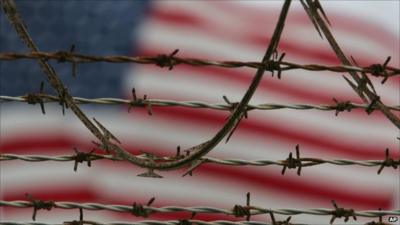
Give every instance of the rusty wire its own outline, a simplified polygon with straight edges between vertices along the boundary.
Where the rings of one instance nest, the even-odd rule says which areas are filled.
[[[110,222],[104,223],[95,221],[83,220],[81,224],[96,225],[183,225],[185,224],[190,225],[194,224],[203,225],[275,225],[274,223],[270,223],[263,221],[239,221],[217,220],[213,221],[191,220],[185,220],[186,223],[181,222],[184,220],[171,220],[164,221],[154,220],[149,220],[130,222]],[[0,222],[0,225],[68,225],[72,224],[68,221],[60,224],[54,223],[28,222]],[[308,225],[301,223],[290,223],[287,225]]]
[[[194,108],[203,108],[229,111],[233,107],[229,104],[215,103],[215,104],[199,101],[181,101],[158,99],[147,99],[142,101],[118,98],[91,98],[73,97],[74,102],[77,104],[90,104],[113,105],[126,105],[136,107],[143,107],[147,105],[163,107],[171,107],[176,106]],[[335,102],[335,104],[322,104],[318,105],[312,104],[289,104],[267,103],[255,105],[250,104],[247,106],[247,110],[267,110],[284,109],[307,110],[313,109],[315,110],[330,111],[337,110],[341,108],[348,110],[357,109],[368,109],[369,105],[365,104],[360,104],[347,101],[342,102]],[[0,96],[0,102],[29,102],[28,95],[22,96]],[[34,94],[45,103],[54,102],[59,102],[59,97],[54,95],[40,94]],[[392,110],[400,111],[400,105],[387,107]],[[378,109],[375,105],[372,109]],[[344,107],[343,103],[347,104]]]
[[[183,225],[181,220],[169,220],[165,221],[153,220],[147,220],[131,222],[132,221],[126,222],[110,222],[104,223],[95,221],[83,220],[81,224],[96,225]],[[191,220],[186,220],[188,225],[194,224],[203,225],[275,225],[275,224],[262,221],[239,221],[217,220],[213,221]],[[0,225],[69,225],[69,222],[59,223],[60,224],[54,223],[30,222],[14,222],[10,221],[10,222],[6,221],[2,222],[0,220]],[[305,225],[307,224],[295,223],[290,223],[290,225]]]
[[[355,108],[374,109],[378,108],[399,128],[399,120],[387,110],[399,110],[399,106],[387,107],[381,102],[372,85],[370,91],[366,84],[368,77],[358,77],[354,72],[367,73],[379,77],[383,77],[383,83],[390,77],[400,74],[400,69],[388,66],[389,58],[382,64],[375,64],[365,67],[359,67],[354,60],[355,66],[351,65],[345,57],[341,57],[342,53],[336,53],[344,65],[336,66],[328,66],[311,64],[303,65],[282,61],[283,55],[277,60],[271,60],[271,54],[276,51],[284,21],[282,14],[267,52],[262,62],[219,61],[177,57],[178,49],[168,55],[130,57],[124,56],[93,56],[77,54],[72,51],[68,52],[62,51],[51,53],[38,51],[22,23],[16,11],[9,11],[5,10],[20,37],[31,49],[32,53],[0,53],[0,60],[14,60],[23,58],[38,59],[50,82],[60,96],[47,97],[47,101],[58,101],[62,107],[71,108],[88,128],[101,141],[104,146],[112,148],[118,157],[110,155],[99,155],[88,153],[78,160],[76,155],[62,156],[21,156],[9,154],[0,154],[0,160],[51,161],[75,161],[75,169],[77,163],[87,161],[100,159],[127,160],[127,155],[123,155],[123,150],[110,142],[111,133],[96,120],[97,127],[85,116],[75,104],[82,103],[117,104],[134,104],[134,102],[121,99],[94,99],[72,98],[52,68],[47,63],[48,59],[72,63],[75,72],[77,63],[100,62],[154,64],[161,67],[167,67],[171,70],[175,65],[184,64],[195,66],[215,66],[231,68],[243,67],[258,68],[256,76],[261,79],[263,71],[278,72],[278,79],[282,70],[301,69],[312,71],[350,72],[357,83],[356,85],[347,80],[367,105],[347,104]],[[197,150],[196,156],[191,156],[186,162],[200,160],[199,165],[206,162],[228,165],[252,165],[256,166],[275,165],[286,166],[293,159],[290,154],[287,160],[276,161],[264,160],[251,161],[236,159],[229,159],[223,160],[203,156],[208,152],[238,123],[246,111],[251,109],[272,109],[283,108],[306,109],[334,110],[338,111],[338,105],[324,105],[320,106],[306,105],[283,105],[275,104],[252,106],[246,104],[253,94],[246,94],[244,98],[233,110],[231,104],[211,104],[195,102],[179,102],[163,100],[158,102],[159,106],[182,106],[198,108],[211,108],[231,111],[230,126],[218,141],[210,145],[212,140],[193,147],[191,150]],[[375,210],[363,211],[339,208],[333,200],[334,209],[270,209],[246,205],[250,214],[246,216],[271,213],[286,215],[296,215],[300,214],[317,215],[332,215],[331,224],[336,218],[345,217],[345,222],[350,217],[378,217],[390,215],[400,216],[400,210],[382,211]],[[341,160],[328,160],[296,157],[300,176],[300,168],[325,163],[341,165],[381,166],[379,173],[383,167],[390,166],[397,169],[400,162],[389,158],[388,149],[385,160],[367,160],[363,161]],[[222,209],[211,207],[182,207],[176,206],[152,207],[148,203],[147,207],[140,205],[141,209],[147,212],[158,212],[162,213],[171,212],[216,213],[235,215],[234,209]],[[107,210],[132,213],[135,207],[123,205],[108,205],[92,203],[56,202],[51,201],[51,207],[67,209]],[[309,6],[305,8],[318,30],[318,25],[335,50],[341,51],[319,17],[318,10],[326,17],[318,1],[314,2],[307,0]],[[168,166],[162,167],[152,166],[154,158],[148,156],[132,156],[146,161],[128,160],[142,167],[161,169],[170,169],[179,166]],[[23,208],[34,207],[34,217],[37,208],[34,201],[6,201],[0,200],[0,206],[5,206]],[[230,221],[213,221],[209,222],[193,220],[187,220],[195,223],[211,225],[218,224],[259,224],[259,222],[251,221],[234,222]],[[1,96],[1,100],[27,101],[27,96],[12,97],[8,96]],[[135,224],[181,224],[181,221],[167,222],[154,221],[150,222],[135,222]],[[257,87],[257,77],[249,88],[248,92],[254,92]],[[177,159],[172,157],[166,157],[162,159],[168,162]],[[156,99],[145,99],[151,104],[157,104]],[[9,1],[3,0],[4,7],[9,7]],[[38,101],[45,99],[45,94],[41,93]],[[207,148],[203,146],[211,146],[202,154],[197,154]],[[2,224],[20,224],[11,222],[0,222]],[[93,222],[87,224],[101,224]],[[43,112],[43,102],[41,102]],[[368,96],[369,100],[364,96]]]
[[[144,210],[146,210],[150,213],[184,212],[210,214],[216,214],[235,215],[233,209],[225,209],[213,207],[201,206],[184,207],[178,206],[165,206],[161,207],[143,206]],[[297,215],[301,214],[312,215],[320,215],[322,216],[333,215],[336,210],[332,209],[324,208],[298,209],[293,208],[275,209],[251,206],[250,213],[252,215],[268,214],[270,212],[282,215]],[[132,213],[132,205],[110,205],[98,203],[88,203],[66,202],[53,202],[55,208],[64,209],[79,209],[81,208],[87,210],[105,210],[117,212]],[[391,216],[400,216],[400,209],[395,210],[374,210],[354,211],[354,215],[358,217],[368,217]],[[15,200],[17,201],[8,201],[0,200],[0,207],[30,208],[34,206],[31,201]]]
[[[319,165],[324,164],[328,164],[340,166],[344,166],[355,165],[367,167],[374,167],[381,166],[384,162],[384,160],[361,160],[339,159],[331,159],[309,158],[301,158],[300,160],[302,163],[302,167],[306,167]],[[286,164],[285,160],[270,160],[266,159],[258,160],[230,159],[222,159],[211,157],[203,157],[199,159],[204,163],[211,163],[223,165],[234,166],[268,166],[272,165],[281,166],[287,165]],[[0,154],[0,161],[7,161],[18,160],[30,162],[44,162],[46,161],[61,162],[76,161],[76,155],[60,155],[56,156],[38,155],[29,155],[7,154]],[[121,161],[124,159],[109,155],[97,154],[91,153],[87,159],[88,161],[103,160]],[[148,157],[145,153],[137,156],[144,159]],[[171,160],[171,157],[161,157],[165,160]],[[400,164],[400,159],[399,159],[397,164]]]
[[[149,220],[130,222],[109,222],[105,223],[93,221],[83,220],[81,224],[96,225],[183,225],[181,220],[171,220],[165,221],[153,220]],[[191,220],[185,220],[188,225],[194,224],[203,225],[274,225],[273,223],[269,223],[264,221],[239,221],[217,220],[213,221]],[[0,225],[69,225],[69,222],[59,223],[61,224],[53,223],[29,222],[0,222]],[[307,224],[295,223],[290,223],[290,225],[305,225]]]
[[[259,221],[235,221],[221,220],[207,221],[199,220],[190,219],[186,220],[168,220],[164,221],[154,220],[131,221],[121,222],[123,221],[113,222],[106,222],[106,223],[88,220],[83,220],[81,224],[94,225],[186,225],[184,224],[190,225],[194,224],[203,225],[308,225],[303,223],[279,223],[280,221],[275,223],[271,222]],[[69,221],[66,221],[62,223],[55,223],[33,222],[21,222],[7,221],[1,222],[0,220],[0,225],[69,225],[73,224]],[[368,222],[363,225],[391,225],[386,223],[381,222],[379,223],[374,221],[372,222]],[[182,222],[185,221],[185,223]]]
[[[74,64],[79,63],[91,63],[98,62],[121,63],[153,64],[162,67],[167,66],[170,70],[174,65],[184,64],[192,66],[212,66],[228,68],[236,68],[240,67],[257,68],[255,69],[264,68],[268,71],[275,70],[272,66],[274,61],[270,60],[265,63],[250,61],[245,62],[230,60],[220,61],[204,59],[179,57],[175,56],[178,50],[174,50],[173,54],[168,55],[164,54],[160,54],[155,56],[133,56],[135,57],[117,55],[111,56],[86,55],[77,53],[64,51],[50,52],[32,52],[24,53],[6,52],[0,53],[0,60],[38,59],[51,60],[56,60],[59,62],[69,62]],[[284,71],[296,69],[301,69],[311,71],[328,71],[342,73],[352,71],[368,73],[378,77],[383,77],[385,78],[400,75],[400,69],[398,68],[387,66],[381,66],[385,69],[377,70],[379,64],[373,64],[364,67],[343,65],[332,66],[313,64],[307,64],[303,65],[295,63],[283,61],[278,61],[279,69],[280,71]]]

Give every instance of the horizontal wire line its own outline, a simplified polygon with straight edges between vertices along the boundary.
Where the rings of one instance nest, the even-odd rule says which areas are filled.
[[[328,160],[324,159],[310,158],[301,158],[302,163],[302,167],[313,166],[323,164],[329,164],[342,166],[353,165],[357,165],[361,166],[370,167],[381,166],[384,160],[361,160],[337,159]],[[263,166],[276,165],[283,166],[286,164],[285,160],[255,160],[233,159],[221,159],[210,157],[202,157],[200,160],[204,163],[212,163],[233,166]],[[61,155],[57,156],[35,155],[28,155],[6,154],[0,154],[0,161],[4,161],[19,160],[30,162],[39,162],[50,161],[59,162],[76,161],[76,155]],[[116,161],[123,161],[123,159],[116,157],[112,155],[90,154],[89,159],[90,161],[106,159]],[[171,158],[167,157],[162,157],[163,160],[171,160]],[[140,155],[137,157],[144,158],[149,158],[144,155]]]
[[[183,64],[194,66],[213,66],[229,68],[247,67],[252,68],[264,68],[269,71],[271,70],[282,71],[296,69],[300,69],[312,71],[321,71],[344,72],[354,71],[359,72],[371,73],[376,76],[388,77],[391,76],[400,75],[400,69],[387,66],[384,68],[379,64],[374,64],[364,67],[342,65],[336,66],[330,66],[314,64],[309,64],[303,65],[295,63],[282,61],[275,61],[271,60],[266,63],[255,62],[251,61],[246,62],[238,61],[221,61],[193,58],[188,58],[178,57],[173,54],[168,55],[164,54],[160,54],[155,56],[138,56],[134,57],[124,56],[108,56],[86,55],[63,51],[56,52],[34,52],[24,53],[4,52],[0,53],[0,60],[38,59],[49,59],[56,60],[60,62],[83,63],[101,62],[116,63],[127,63],[150,64],[154,64],[161,67],[169,67],[171,70],[174,65]],[[390,73],[384,75],[385,71],[389,71]],[[377,71],[376,67],[380,67],[380,70]]]
[[[181,225],[182,220],[171,220],[167,221],[151,220],[147,220],[131,222],[109,222],[105,223],[92,221],[82,220],[83,224],[98,225]],[[189,224],[208,225],[275,225],[264,221],[236,221],[218,220],[212,221],[192,220],[186,220]],[[5,222],[0,221],[0,225],[65,225],[70,223],[66,222],[61,224],[53,223],[30,222]],[[305,225],[307,224],[293,223],[289,223],[292,225]]]
[[[214,207],[202,206],[187,207],[175,206],[154,207],[143,205],[143,209],[151,213],[187,212],[194,213],[213,213],[231,215],[235,215],[234,209],[223,209]],[[253,215],[266,214],[271,212],[275,214],[288,215],[297,215],[301,214],[326,216],[327,215],[332,215],[335,213],[335,209],[320,208],[306,209],[284,208],[286,209],[274,209],[251,206],[249,207],[250,213],[248,214]],[[62,209],[80,209],[80,208],[88,210],[106,210],[118,212],[125,212],[132,213],[133,208],[132,205],[109,205],[97,203],[87,203],[65,202],[53,202],[54,207]],[[354,215],[360,217],[396,216],[400,214],[400,209],[395,210],[374,210],[354,211]],[[14,201],[8,201],[0,200],[0,206],[5,207],[27,208],[34,207],[33,202],[20,200]]]
[[[176,101],[172,100],[150,99],[140,99],[136,101],[118,98],[93,98],[91,99],[79,97],[73,97],[76,104],[92,104],[115,105],[119,105],[124,104],[132,106],[145,106],[147,105],[165,107],[177,106],[193,108],[203,108],[219,110],[225,110],[227,111],[232,110],[232,104],[214,104],[198,101]],[[248,110],[267,110],[284,109],[307,110],[313,109],[318,110],[329,111],[338,110],[338,104],[334,104],[330,105],[326,104],[322,105],[304,104],[287,104],[265,103],[266,104],[250,105],[246,106]],[[23,96],[0,96],[0,102],[28,102],[28,95]],[[61,100],[58,96],[42,94],[34,94],[43,100],[43,102],[58,102]],[[346,105],[346,109],[366,109],[370,106],[367,104],[360,104],[348,102],[344,102]],[[388,106],[390,110],[400,111],[400,105],[396,106]]]

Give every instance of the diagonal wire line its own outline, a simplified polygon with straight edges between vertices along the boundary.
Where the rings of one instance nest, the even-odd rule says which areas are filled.
[[[58,51],[56,52],[34,52],[24,53],[6,52],[0,53],[0,60],[38,59],[49,59],[56,60],[60,62],[81,63],[107,62],[110,63],[126,63],[149,64],[153,64],[162,67],[167,65],[171,68],[176,65],[183,64],[194,66],[212,66],[228,68],[237,68],[241,67],[256,68],[266,68],[266,70],[274,70],[268,67],[273,61],[271,60],[264,64],[259,62],[251,61],[246,62],[230,60],[220,61],[204,59],[178,57],[174,55],[167,56],[166,54],[160,54],[156,56],[137,56],[133,57],[119,55],[109,56],[87,55],[63,51]],[[278,61],[279,66],[281,71],[300,69],[311,71],[317,71],[346,72],[352,71],[368,73],[378,76],[387,77],[400,75],[400,68],[386,67],[388,74],[384,74],[383,71],[377,71],[377,64],[372,64],[369,66],[364,67],[343,65],[332,66],[313,64],[304,64],[306,65],[283,61]]]
[[[308,158],[301,159],[303,167],[312,166],[323,164],[329,164],[341,166],[354,165],[369,167],[381,166],[384,161],[382,160],[360,160],[338,159],[334,159],[328,160],[326,159]],[[274,165],[283,166],[286,164],[284,160],[270,160],[266,159],[260,160],[229,159],[222,159],[210,157],[203,157],[199,160],[201,160],[205,163],[212,163],[224,165],[235,166],[265,166]],[[18,160],[30,162],[43,162],[48,161],[61,162],[76,161],[76,155],[61,155],[57,156],[37,155],[28,155],[6,154],[0,154],[0,161],[7,161]],[[91,154],[88,160],[92,161],[99,160],[105,160],[122,161],[123,159],[111,155]],[[146,155],[140,155],[137,157],[147,158]],[[166,160],[170,159],[167,157],[162,157]]]
[[[213,207],[203,206],[184,207],[178,206],[167,206],[161,207],[143,206],[143,209],[151,213],[187,212],[194,213],[221,214],[232,215],[236,215],[233,209],[225,209]],[[266,214],[271,212],[275,214],[288,215],[297,215],[301,214],[325,216],[330,215],[334,215],[335,211],[336,210],[324,208],[300,209],[290,208],[278,209],[274,209],[252,206],[251,205],[249,214],[252,215]],[[107,210],[117,212],[123,212],[132,213],[132,205],[109,205],[98,203],[87,203],[65,202],[52,202],[54,207],[62,209],[80,209],[80,208],[88,210]],[[400,216],[400,208],[395,210],[369,210],[357,211],[353,210],[355,216],[362,217],[396,216]],[[20,200],[14,201],[8,201],[0,200],[0,206],[3,207],[29,208],[33,207],[33,203],[30,201],[24,201]]]
[[[205,108],[219,110],[224,110],[228,111],[232,109],[232,105],[218,103],[214,104],[200,101],[180,101],[157,99],[150,99],[135,101],[129,99],[113,98],[91,98],[73,97],[74,102],[77,104],[92,104],[113,105],[117,105],[144,106],[149,105],[153,106],[168,107],[176,106],[194,108]],[[311,104],[290,104],[268,103],[255,105],[249,104],[246,110],[267,110],[284,109],[307,110],[313,109],[318,110],[329,111],[338,110],[338,104],[323,104],[319,105]],[[0,102],[29,102],[27,94],[24,96],[0,96]],[[42,94],[35,94],[45,102],[58,102],[61,100],[58,96]],[[349,102],[344,102],[346,105],[346,109],[366,109],[370,106],[367,104],[361,104]],[[400,111],[400,105],[395,106],[389,106],[388,108],[396,111]]]

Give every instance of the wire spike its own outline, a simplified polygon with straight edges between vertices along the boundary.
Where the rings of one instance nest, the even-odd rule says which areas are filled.
[[[328,24],[330,27],[331,25],[331,24],[326,14],[325,13],[319,0],[315,0],[314,2],[316,9],[319,9],[325,20]]]
[[[300,0],[301,3],[307,14],[314,26],[318,33],[322,40],[323,38],[323,37],[319,27],[317,23],[312,15],[310,7],[308,6],[307,5],[304,1],[305,0]]]
[[[155,173],[153,169],[149,169],[147,170],[149,171],[136,175],[141,177],[156,178],[162,178],[164,177],[160,175]]]

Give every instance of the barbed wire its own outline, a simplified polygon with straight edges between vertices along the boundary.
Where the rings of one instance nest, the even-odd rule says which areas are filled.
[[[161,54],[154,56],[136,56],[134,57],[117,55],[111,56],[86,55],[73,52],[64,51],[50,52],[34,52],[24,53],[6,52],[0,53],[0,60],[38,59],[51,60],[56,60],[59,62],[69,62],[74,64],[79,63],[92,63],[97,62],[122,63],[153,64],[162,67],[167,67],[171,70],[175,65],[184,64],[194,66],[213,66],[229,68],[247,67],[250,68],[264,68],[268,71],[274,70],[287,71],[285,70],[301,69],[311,71],[317,71],[346,72],[352,71],[369,73],[375,76],[387,78],[393,76],[400,75],[400,69],[394,67],[386,66],[384,71],[377,69],[379,64],[373,64],[369,66],[363,67],[343,65],[335,66],[330,66],[314,64],[305,64],[303,65],[295,63],[282,61],[276,61],[270,60],[265,63],[250,61],[245,62],[232,60],[220,61],[204,59],[177,57],[176,54],[179,50],[175,50],[171,55]],[[279,69],[272,67],[272,63],[277,63]]]
[[[76,221],[74,222],[80,222],[79,225],[87,224],[90,225],[189,225],[193,224],[204,225],[311,225],[313,224],[297,223],[275,223],[271,222],[271,223],[263,221],[236,221],[220,220],[208,221],[188,219],[189,220],[169,220],[165,221],[155,220],[150,220],[136,221],[132,222],[130,221],[124,222],[120,221],[103,223],[103,222],[92,221],[88,220]],[[67,221],[62,223],[54,223],[32,222],[23,222],[3,221],[5,222],[0,221],[0,225],[67,225],[78,224],[72,222]],[[391,225],[386,223],[372,221],[374,222],[368,222],[364,225]]]
[[[284,166],[282,173],[283,175],[286,169],[298,168],[298,176],[303,167],[326,163],[341,165],[380,166],[378,173],[386,166],[397,169],[400,162],[390,158],[387,149],[385,160],[348,161],[344,160],[327,160],[308,158],[301,158],[297,148],[295,159],[290,152],[288,159],[279,161],[261,160],[252,161],[236,159],[218,159],[204,156],[208,152],[228,133],[228,139],[246,111],[251,110],[247,103],[257,86],[257,80],[261,79],[263,71],[278,71],[278,79],[282,70],[301,69],[313,71],[352,72],[368,73],[378,77],[383,77],[382,84],[390,77],[400,74],[400,69],[388,66],[389,58],[382,64],[375,64],[365,67],[347,65],[334,66],[314,65],[316,64],[302,65],[282,61],[283,55],[277,60],[270,60],[271,56],[276,50],[285,18],[281,16],[270,45],[262,62],[218,61],[190,58],[175,57],[177,50],[168,55],[130,57],[124,56],[93,56],[78,54],[71,52],[61,51],[53,53],[39,52],[30,38],[23,24],[15,10],[8,10],[9,5],[8,1],[3,1],[5,10],[21,38],[32,49],[32,53],[0,53],[0,60],[14,60],[23,58],[38,59],[51,83],[59,95],[55,100],[48,97],[47,101],[58,101],[63,108],[70,107],[88,128],[107,147],[112,147],[109,138],[119,141],[96,120],[97,128],[82,112],[74,103],[123,104],[114,102],[122,99],[115,99],[105,103],[104,98],[91,100],[104,102],[90,102],[73,98],[69,94],[51,67],[46,63],[49,59],[72,63],[74,76],[77,63],[100,62],[125,63],[129,62],[145,64],[154,64],[160,67],[167,67],[171,70],[175,65],[182,64],[197,66],[215,66],[232,68],[241,67],[249,67],[258,69],[255,79],[243,99],[240,103],[212,104],[191,101],[187,102],[180,102],[164,100],[157,103],[157,99],[149,100],[132,101],[122,102],[133,106],[145,106],[151,104],[162,106],[182,106],[198,108],[212,108],[232,111],[231,122],[226,131],[217,133],[217,138],[194,147],[191,149],[205,149],[202,159],[193,157],[185,162],[193,161],[196,166],[189,169],[189,173],[201,163],[210,162],[228,165],[253,165],[257,166],[272,165]],[[332,215],[331,224],[335,218],[345,217],[345,222],[352,216],[356,221],[356,216],[369,217],[379,217],[389,215],[400,215],[400,210],[382,211],[373,210],[361,211],[339,208],[333,200],[334,209],[268,209],[249,205],[249,199],[246,206],[235,205],[232,209],[223,209],[205,206],[191,207],[170,206],[160,207],[151,207],[152,198],[146,206],[138,204],[128,205],[106,205],[98,203],[84,203],[43,201],[31,199],[28,201],[6,201],[0,200],[0,206],[5,206],[23,208],[34,207],[33,219],[40,208],[49,210],[53,207],[65,209],[109,210],[119,212],[128,212],[138,216],[146,217],[148,213],[156,212],[163,213],[171,212],[220,213],[238,217],[270,213],[289,215],[307,214],[312,215]],[[336,110],[336,115],[339,111],[350,110],[354,108],[363,108],[369,110],[379,108],[399,128],[399,120],[395,117],[390,117],[388,109],[399,110],[399,105],[388,108],[381,102],[372,85],[373,92],[367,89],[362,91],[362,83],[365,89],[368,81],[366,77],[357,78],[358,87],[348,81],[364,100],[364,92],[368,95],[370,104],[366,105],[358,105],[348,102],[339,102],[335,105],[294,105],[294,109],[309,109]],[[87,161],[90,167],[90,160],[104,159],[123,160],[110,155],[100,156],[90,153],[84,153],[76,151],[77,155],[61,156],[19,156],[5,153],[0,156],[1,160],[48,161],[75,161],[75,171],[77,163]],[[157,157],[147,155],[136,157],[147,161],[130,160],[141,166],[150,168],[149,173],[157,166],[150,166]],[[293,105],[270,104],[265,106],[257,105],[252,109],[293,108]],[[8,96],[1,96],[6,100],[21,101],[12,98],[21,98],[29,103],[27,96],[12,97]],[[41,94],[30,95],[38,98],[36,103],[41,103],[43,112],[43,99],[45,95]],[[227,221],[219,223],[202,221],[206,224],[238,224],[237,222]],[[177,153],[177,157],[161,157],[166,161],[173,161],[182,156]],[[318,2],[307,1],[312,9],[316,11]],[[124,156],[122,149],[114,147],[115,153]],[[175,166],[164,165],[167,169],[180,166],[177,162]],[[154,221],[154,224],[164,224],[168,221]],[[286,13],[287,13],[290,1],[286,1]],[[177,220],[176,224],[182,224],[182,220]],[[251,224],[249,220],[241,224]],[[184,220],[199,223],[194,220]]]
[[[171,220],[165,221],[153,220],[149,220],[130,222],[110,222],[104,223],[92,221],[84,220],[83,219],[82,224],[99,225],[184,225],[181,220]],[[193,224],[204,225],[274,225],[273,223],[269,223],[264,221],[239,221],[217,220],[213,221],[191,220],[185,220],[187,225]],[[60,224],[54,223],[29,222],[1,222],[0,220],[0,225],[67,225],[71,223],[65,222]],[[290,223],[290,225],[305,225],[307,224],[294,223]]]
[[[219,103],[213,104],[200,101],[180,101],[157,99],[142,99],[134,101],[134,100],[118,98],[91,98],[73,97],[74,102],[77,104],[92,104],[115,105],[128,105],[132,107],[144,107],[148,105],[164,107],[172,107],[176,106],[194,108],[202,108],[231,111],[232,107],[232,104],[223,104]],[[322,104],[318,105],[312,104],[289,104],[267,103],[255,105],[250,104],[247,106],[247,110],[267,110],[284,109],[307,110],[313,109],[325,111],[342,110],[362,109],[366,110],[370,106],[367,104],[360,104],[347,101],[337,102],[334,104]],[[30,102],[29,95],[25,95],[23,96],[0,96],[0,102]],[[41,99],[44,103],[53,102],[59,102],[60,98],[57,96],[37,93],[39,94],[33,94]],[[400,111],[400,105],[396,106],[388,106],[390,110]],[[377,109],[377,107],[373,105],[373,109]]]
[[[305,167],[314,166],[324,164],[328,164],[342,166],[355,165],[367,167],[372,167],[381,166],[384,160],[361,160],[339,159],[331,159],[331,160],[315,158],[301,158],[302,166]],[[272,165],[283,166],[286,164],[285,160],[270,160],[266,159],[260,160],[229,159],[222,159],[211,157],[203,157],[199,159],[204,163],[213,163],[222,165],[235,166],[268,166]],[[75,161],[78,155],[61,155],[57,156],[37,155],[29,155],[7,154],[0,154],[0,161],[5,161],[20,160],[30,162],[43,162],[47,161],[62,162]],[[112,155],[108,155],[96,154],[91,153],[86,160],[89,161],[102,160],[123,161],[123,159]],[[145,154],[136,156],[145,159],[149,157]],[[171,157],[160,157],[164,160],[172,160]]]
[[[178,206],[166,206],[162,207],[142,206],[144,210],[150,213],[159,213],[182,212],[196,213],[197,214],[201,213],[214,214],[237,215],[233,209],[225,209],[213,207],[203,206],[184,207]],[[319,215],[324,216],[333,214],[335,210],[324,208],[300,209],[291,208],[277,209],[273,209],[254,206],[249,206],[250,215],[255,215],[266,214],[271,212],[275,214],[286,215],[297,215],[301,214],[312,215]],[[51,201],[53,207],[63,209],[75,209],[98,210],[105,210],[117,212],[123,212],[132,213],[132,205],[109,205],[98,203],[88,203],[66,202],[55,202]],[[400,209],[395,210],[374,210],[354,211],[354,216],[363,217],[395,216],[400,215]],[[18,201],[8,201],[0,200],[0,206],[4,207],[29,208],[34,207],[34,204],[30,201],[16,200]]]
[[[83,225],[83,210],[107,210],[116,212],[129,213],[137,217],[142,217],[147,218],[151,213],[191,212],[190,221],[199,213],[206,214],[220,214],[231,215],[237,217],[246,217],[246,221],[250,221],[251,215],[269,214],[274,225],[281,224],[289,225],[292,215],[304,214],[309,215],[331,216],[330,225],[338,218],[344,217],[345,223],[351,218],[357,221],[357,217],[375,217],[379,218],[378,224],[382,224],[382,216],[395,216],[400,215],[400,209],[394,210],[388,210],[382,211],[382,209],[376,210],[372,210],[356,211],[351,208],[345,208],[339,207],[335,201],[331,200],[334,210],[323,208],[301,209],[288,208],[284,209],[270,209],[250,205],[250,191],[246,195],[246,205],[240,205],[236,204],[232,209],[223,209],[214,207],[202,206],[187,207],[175,206],[153,207],[150,205],[156,200],[153,196],[146,205],[139,204],[135,202],[131,205],[109,205],[98,203],[57,202],[53,201],[46,201],[35,199],[29,194],[26,194],[26,198],[30,201],[8,201],[0,200],[0,207],[33,208],[33,212],[32,219],[35,220],[38,210],[45,209],[49,211],[54,208],[69,209],[79,209],[80,214],[79,221],[65,222],[63,224],[76,225]],[[291,215],[284,221],[276,221],[274,214]],[[190,225],[189,219],[180,219],[182,225]],[[376,224],[376,221],[365,223],[369,225]]]
[[[351,56],[351,62],[346,56],[340,47],[338,43],[334,37],[329,27],[330,24],[324,11],[322,6],[318,0],[300,0],[301,3],[304,9],[315,28],[321,37],[323,38],[322,34],[324,35],[331,47],[337,57],[343,65],[353,66],[352,65],[359,66],[355,59]],[[348,71],[353,80],[352,82],[349,78],[343,76],[343,77],[352,89],[357,93],[364,103],[369,103],[372,107],[372,105],[376,105],[383,114],[400,130],[400,118],[387,108],[387,106],[381,101],[381,97],[377,93],[373,84],[364,71],[360,75],[355,71]],[[376,72],[381,71],[385,71],[385,68],[388,64],[391,58],[389,56],[383,64],[376,64]],[[384,83],[388,77],[385,77],[381,83]]]

